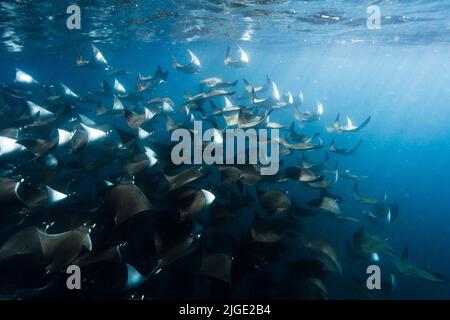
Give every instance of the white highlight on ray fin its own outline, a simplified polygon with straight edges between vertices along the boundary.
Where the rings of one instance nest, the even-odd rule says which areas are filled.
[[[30,84],[37,83],[30,75],[21,70],[16,68],[16,73],[14,82],[19,83],[25,83]]]
[[[47,191],[49,199],[49,203],[55,203],[64,199],[67,198],[67,195],[49,187],[50,186],[46,186]]]
[[[211,204],[215,199],[215,195],[208,191],[203,189],[201,189],[202,192],[205,198],[205,202],[207,206]]]
[[[60,146],[64,145],[69,142],[72,138],[74,134],[74,132],[70,132],[62,129],[57,128],[58,134],[58,138],[59,138],[58,142],[58,146]]]
[[[25,147],[21,145],[16,143],[17,140],[2,136],[0,136],[0,157],[4,155],[12,153],[18,151],[27,149]]]
[[[81,125],[84,129],[88,135],[88,142],[94,141],[104,137],[106,136],[106,133],[100,130],[86,126],[85,124],[81,123]]]

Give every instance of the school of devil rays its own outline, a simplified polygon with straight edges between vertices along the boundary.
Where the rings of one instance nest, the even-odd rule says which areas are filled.
[[[87,54],[74,57],[76,67],[87,72],[100,72],[104,79],[98,87],[79,92],[60,82],[45,84],[17,66],[14,79],[2,85],[0,95],[0,298],[7,299],[324,299],[334,298],[327,285],[330,280],[345,276],[355,298],[370,299],[387,298],[396,287],[398,274],[437,283],[449,281],[446,276],[414,260],[414,251],[409,258],[408,247],[394,249],[383,234],[397,219],[400,207],[388,194],[373,196],[365,182],[371,179],[338,166],[340,158],[355,155],[362,142],[363,130],[371,121],[370,115],[356,124],[348,116],[344,121],[338,114],[334,123],[320,124],[324,131],[308,136],[303,129],[313,122],[321,123],[326,106],[319,102],[313,107],[304,105],[303,94],[280,93],[276,83],[268,76],[259,83],[251,83],[244,79],[223,79],[218,76],[201,78],[198,93],[183,95],[184,102],[177,106],[170,97],[155,96],[155,89],[170,81],[169,69],[153,66],[157,70],[153,75],[137,74],[112,66],[98,47],[93,44]],[[193,120],[215,129],[215,144],[228,128],[262,128],[279,130],[279,172],[274,175],[261,175],[261,164],[172,164],[170,132],[180,128],[192,131]],[[319,216],[332,221],[336,229],[350,225],[353,232],[341,238],[342,243],[328,240],[325,232],[304,232],[304,227]],[[186,56],[174,57],[172,71],[200,76],[205,73],[200,60],[193,51],[187,49]],[[376,264],[382,268],[386,262],[393,266],[392,272],[382,274],[381,290],[369,290],[366,285],[365,267]],[[243,48],[230,46],[224,59],[216,58],[226,68],[246,68],[250,60]],[[81,269],[81,290],[68,290],[66,281],[70,264]],[[287,190],[285,185],[316,193],[315,199],[304,201]],[[351,274],[340,264],[344,258],[364,267],[362,273]],[[350,181],[353,187],[347,198],[336,184],[343,179]],[[366,209],[347,213],[341,209],[344,202],[354,202]],[[290,123],[271,121],[277,113],[281,113]],[[341,137],[352,134],[359,142],[351,145]],[[132,90],[125,89],[124,78],[136,84]],[[347,250],[342,253],[335,248],[342,244]],[[367,231],[367,224],[375,225]]]

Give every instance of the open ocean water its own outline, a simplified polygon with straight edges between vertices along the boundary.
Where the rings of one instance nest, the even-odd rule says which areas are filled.
[[[0,144],[0,296],[7,299],[98,298],[128,299],[143,296],[149,299],[259,298],[270,299],[450,299],[450,124],[450,1],[399,1],[292,1],[234,0],[200,1],[0,1],[0,137],[5,137]],[[163,174],[170,177],[193,166],[174,166],[169,155],[172,146],[168,121],[172,118],[177,128],[192,129],[192,120],[202,120],[205,127],[218,129],[245,127],[246,120],[263,119],[251,128],[267,128],[271,122],[280,124],[280,169],[276,176],[261,176],[257,166],[232,166],[241,173],[231,184],[225,184],[218,165],[201,165],[208,173],[183,179],[181,187],[173,186]],[[81,266],[81,290],[66,289],[66,267],[73,264]],[[366,284],[368,265],[380,266],[381,289],[368,290]],[[80,29],[68,30],[66,8],[75,3],[80,9]],[[191,50],[202,64],[198,72],[186,73],[173,67],[174,56],[179,64],[189,64]],[[224,126],[224,94],[237,109],[238,121]],[[152,114],[138,126],[151,136],[142,138],[137,128],[126,121],[126,114],[144,115],[144,109]],[[223,63],[228,47],[234,60],[239,58],[239,47],[247,54],[248,62],[238,68]],[[217,88],[200,87],[200,81],[213,76],[238,84]],[[369,5],[380,10],[379,29],[368,29]],[[355,153],[344,155],[331,148],[334,137],[338,148],[350,149],[362,140]],[[99,139],[84,140],[90,127],[106,134]],[[289,143],[312,143],[312,152],[289,147]],[[17,80],[17,67],[39,83]],[[195,94],[225,90],[223,96],[194,98]],[[154,78],[140,81],[149,87],[140,91],[137,78],[150,75]],[[314,175],[313,181],[301,181],[298,172]],[[96,60],[92,45],[99,50],[107,63]],[[159,65],[168,75],[162,80],[154,73]],[[305,167],[304,156],[318,165],[312,168]],[[114,95],[123,106],[112,111]],[[76,66],[76,56],[81,56],[88,65]],[[71,134],[63,147],[61,130]],[[295,136],[294,132],[308,137],[321,133],[310,141]],[[267,91],[255,89],[265,84],[267,75],[270,79]],[[77,96],[65,94],[61,82]],[[171,98],[171,103],[152,100],[156,98]],[[107,111],[102,115],[97,104],[101,103]],[[288,175],[288,168],[297,168],[296,174]],[[268,98],[268,102],[260,105],[255,100]],[[341,115],[337,126],[333,127],[337,114]],[[366,127],[356,128],[370,117]],[[315,112],[319,101],[324,111]],[[245,171],[255,183],[243,178]],[[123,88],[113,86],[116,78]],[[347,115],[355,126],[348,127]],[[276,97],[273,83],[281,96]],[[407,245],[408,257],[402,255]]]

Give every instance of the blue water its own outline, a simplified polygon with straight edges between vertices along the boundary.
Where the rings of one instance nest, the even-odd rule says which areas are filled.
[[[89,53],[91,42],[98,46],[111,65],[137,73],[152,74],[158,64],[170,71],[167,83],[157,89],[153,96],[170,96],[178,106],[182,103],[184,90],[195,93],[202,78],[218,75],[229,81],[245,78],[251,83],[263,84],[266,74],[276,82],[281,92],[288,90],[295,94],[301,89],[305,97],[304,107],[314,111],[316,101],[322,101],[325,111],[323,119],[307,128],[313,133],[316,127],[323,131],[324,125],[331,125],[337,113],[350,116],[356,124],[371,116],[371,123],[358,134],[339,137],[339,144],[351,146],[361,137],[364,141],[357,153],[350,157],[332,156],[339,160],[340,168],[349,168],[355,173],[369,176],[360,185],[364,193],[380,196],[387,190],[388,199],[400,203],[400,216],[394,223],[383,230],[371,226],[361,215],[362,206],[351,199],[342,205],[343,213],[360,218],[365,227],[387,239],[398,256],[407,243],[411,260],[422,266],[428,266],[450,276],[450,253],[449,247],[450,221],[450,149],[448,144],[450,136],[450,37],[450,8],[447,1],[376,1],[384,14],[404,18],[394,23],[386,23],[381,30],[365,30],[365,21],[352,28],[351,22],[366,17],[364,8],[370,3],[366,1],[323,1],[312,2],[278,1],[267,4],[262,1],[246,1],[247,6],[222,10],[217,1],[114,1],[114,15],[110,3],[103,1],[96,6],[79,1],[83,16],[81,31],[65,30],[65,4],[54,6],[39,3],[1,2],[0,33],[3,37],[0,54],[0,82],[11,83],[16,67],[27,72],[42,83],[64,83],[76,92],[91,90],[103,79],[103,72],[79,69],[74,66],[76,53]],[[450,285],[430,283],[400,274],[387,261],[385,269],[397,275],[398,287],[386,298],[391,299],[450,299]],[[320,217],[313,224],[317,234],[329,239],[340,252],[345,277],[365,277],[364,269],[345,255],[344,239],[357,230],[358,225],[344,224]],[[197,75],[182,74],[172,68],[172,55],[185,60],[185,49],[191,49],[201,59],[202,71]],[[228,44],[242,47],[249,54],[250,63],[245,69],[226,68],[222,63]],[[345,282],[339,278],[332,278],[329,283],[330,297],[349,298]],[[299,17],[325,12],[341,17],[335,24],[323,19],[302,21]],[[332,188],[338,193],[351,198],[353,183],[343,180]],[[134,77],[121,81],[128,90],[134,87]],[[291,120],[281,112],[277,117],[283,121]],[[324,134],[325,143],[329,143],[333,135]]]

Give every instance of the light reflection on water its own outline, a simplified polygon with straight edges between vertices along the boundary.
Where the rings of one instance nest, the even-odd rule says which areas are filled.
[[[409,44],[450,43],[450,23],[448,17],[450,6],[449,1],[400,1],[366,1],[362,0],[346,1],[267,1],[257,0],[233,1],[193,0],[173,1],[162,0],[142,1],[78,1],[82,16],[82,29],[78,31],[69,31],[66,27],[68,1],[45,1],[18,0],[0,3],[0,30],[2,49],[14,52],[31,47],[63,50],[70,43],[91,41],[123,46],[130,42],[149,42],[168,41],[174,43],[181,43],[218,39],[276,43],[280,45],[293,45],[297,43],[356,44]],[[382,30],[367,30],[367,7],[373,4],[380,6]]]

